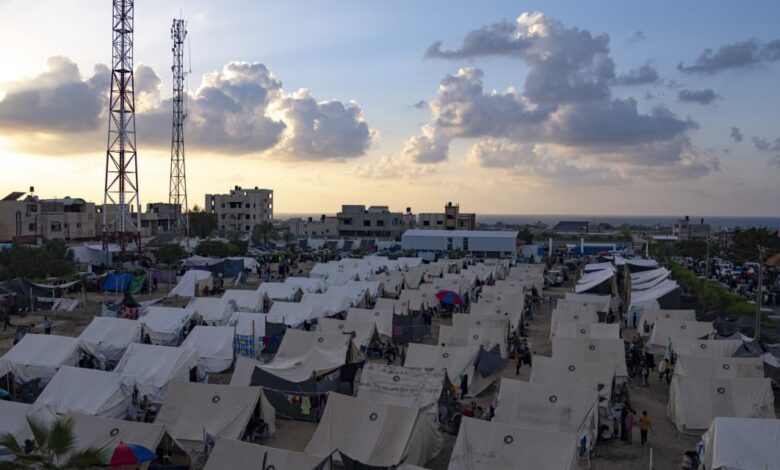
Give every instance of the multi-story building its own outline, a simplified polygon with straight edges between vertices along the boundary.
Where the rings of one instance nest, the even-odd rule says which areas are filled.
[[[389,238],[398,239],[407,227],[405,223],[407,218],[403,212],[391,212],[387,206],[371,206],[367,208],[363,205],[342,205],[342,210],[337,214],[339,235],[345,237]]]
[[[12,241],[33,242],[38,239],[47,240],[59,239],[68,240],[94,239],[98,234],[97,213],[95,204],[88,202],[83,199],[67,197],[60,199],[40,199],[32,194],[20,199],[26,193],[20,192],[13,192],[0,201],[0,241]]]
[[[405,232],[402,238],[402,246],[404,250],[414,250],[420,252],[430,252],[442,254],[456,250],[460,250],[476,257],[495,258],[512,258],[516,256],[518,251],[519,240],[517,231],[502,231],[426,230],[412,229]]]
[[[228,194],[205,194],[205,211],[217,215],[218,229],[223,232],[242,232],[251,235],[252,228],[259,223],[273,220],[273,190],[257,188],[249,189],[243,189],[239,186],[235,186]]]
[[[288,229],[297,237],[336,237],[339,232],[338,218],[333,216],[326,216],[324,215],[317,219],[310,217],[306,219],[291,219],[287,221]]]
[[[30,196],[20,199],[25,193],[23,192],[12,192],[0,200],[0,242],[10,242],[16,240],[24,240],[33,242],[39,233],[37,222],[40,213],[37,198]]]
[[[418,214],[418,220],[415,227],[420,229],[439,230],[476,230],[476,213],[460,213],[459,204],[454,204],[450,201],[445,205],[443,213],[422,213]]]
[[[711,233],[711,225],[704,223],[704,219],[701,219],[700,223],[691,222],[690,217],[686,216],[684,218],[680,218],[676,224],[673,227],[672,231],[673,235],[677,236],[679,240],[705,240],[709,238]]]
[[[181,206],[178,204],[174,204],[158,202],[159,203],[147,203],[146,210],[141,216],[142,230],[142,236],[154,236],[171,230],[177,218],[181,212]]]

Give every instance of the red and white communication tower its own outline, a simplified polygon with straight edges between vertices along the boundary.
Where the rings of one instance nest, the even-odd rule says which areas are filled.
[[[107,251],[110,243],[118,244],[120,259],[139,256],[141,251],[141,208],[139,192],[137,163],[133,61],[133,44],[134,4],[133,0],[113,0],[112,70],[109,109],[109,120],[103,212],[103,249]]]

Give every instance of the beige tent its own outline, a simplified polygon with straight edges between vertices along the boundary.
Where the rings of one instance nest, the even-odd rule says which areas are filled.
[[[318,377],[329,373],[344,365],[347,361],[351,350],[351,336],[340,333],[325,333],[288,329],[276,354],[272,360],[260,367],[265,371],[289,381],[296,382],[301,382],[314,376]]]
[[[571,310],[564,308],[560,308],[556,307],[552,312],[551,319],[551,329],[555,329],[558,323],[587,323],[594,324],[599,322],[598,314],[593,312],[581,310]]]
[[[703,452],[702,467],[709,470],[755,469],[774,470],[780,469],[780,422],[776,419],[761,419],[716,417],[702,437]]]
[[[367,465],[382,466],[398,465],[402,462],[418,465],[423,465],[429,460],[437,455],[441,448],[439,436],[428,420],[420,419],[421,412],[417,408],[397,406],[365,400],[335,393],[330,393],[324,414],[305,451],[305,453],[325,457],[337,449],[350,458]]]
[[[615,379],[619,383],[627,379],[628,375],[625,358],[625,348],[623,340],[618,338],[614,339],[566,338],[555,336],[552,340],[552,346],[553,358],[560,358],[564,360],[570,360],[580,358],[588,362],[606,363],[613,364],[615,368]]]
[[[604,299],[593,300],[571,299],[558,299],[556,302],[556,308],[573,311],[585,311],[594,313],[603,312],[608,312],[610,307],[609,302],[609,296],[598,296],[600,297],[604,297]]]
[[[774,397],[770,379],[760,378],[737,379],[693,376],[675,374],[672,379],[667,410],[667,416],[680,431],[707,429],[714,417],[771,418],[775,418]]]
[[[578,469],[577,450],[577,436],[571,433],[561,433],[503,424],[465,417],[462,421],[449,464],[449,470],[511,469],[518,470],[538,470],[542,469],[573,470]]]
[[[389,340],[392,336],[393,313],[392,310],[381,310],[375,307],[374,309],[368,309],[350,308],[347,313],[346,318],[347,321],[355,321],[362,322],[373,321],[375,324],[378,332],[385,340]]]
[[[501,305],[505,308],[514,311],[523,310],[525,303],[525,294],[521,291],[495,286],[483,286],[479,295],[479,302]]]
[[[428,267],[422,266],[418,266],[407,271],[403,272],[404,288],[411,289],[418,289],[425,279],[425,273]]]
[[[584,388],[598,391],[600,397],[608,401],[611,396],[612,386],[615,376],[614,364],[606,362],[588,362],[580,357],[568,359],[544,357],[538,355],[534,357],[530,380],[530,382],[574,388]]]
[[[481,346],[488,351],[492,350],[495,346],[499,346],[501,357],[507,357],[507,330],[503,328],[473,327],[460,327],[444,325],[440,325],[437,344],[449,346]]]
[[[247,386],[251,385],[252,376],[256,367],[263,366],[262,362],[243,356],[238,356],[234,368],[231,378],[230,385],[237,386]]]
[[[204,431],[213,436],[222,438],[241,439],[249,421],[253,417],[262,418],[274,432],[275,428],[275,411],[265,399],[259,407],[263,390],[259,387],[247,387],[227,385],[174,382],[169,390],[168,397],[159,412],[155,422],[164,425],[172,436],[190,450],[198,450],[202,447]]]
[[[167,456],[171,456],[173,465],[189,466],[190,462],[180,444],[167,433],[165,426],[159,423],[148,423],[113,419],[77,414],[69,414],[74,423],[73,433],[76,439],[76,449],[109,447],[120,443],[137,444],[153,451],[160,449]],[[140,466],[145,469],[148,466]]]
[[[680,340],[693,340],[710,337],[716,331],[710,322],[686,321],[675,320],[657,319],[654,324],[654,326],[646,347],[647,351],[653,354],[660,355],[665,353],[669,343],[672,342],[672,348]]]
[[[744,357],[724,357],[712,356],[678,355],[674,370],[675,374],[683,375],[709,377],[726,378],[764,378],[764,364],[762,358]]]
[[[437,407],[445,382],[445,374],[443,370],[406,367],[376,363],[366,363],[361,372],[357,388],[357,397],[364,400],[386,403],[392,405],[417,408],[428,413],[437,413]]]
[[[452,326],[456,328],[468,328],[472,327],[489,328],[501,328],[504,332],[508,331],[510,323],[510,317],[500,314],[487,313],[483,315],[470,313],[472,314],[454,314],[452,317]],[[472,310],[477,304],[472,304]]]
[[[653,309],[643,309],[640,315],[637,325],[637,331],[644,336],[649,336],[652,331],[654,325],[657,320],[690,321],[696,321],[696,317],[695,310],[675,310]],[[646,324],[648,328],[644,328]]]
[[[399,303],[406,309],[412,311],[423,311],[428,309],[437,304],[433,304],[422,290],[413,290],[405,289],[400,292]]]
[[[394,298],[399,295],[404,286],[404,273],[399,271],[391,271],[391,272],[376,274],[371,276],[370,280],[382,283],[384,296]]]
[[[27,334],[3,356],[4,372],[13,372],[16,382],[27,382],[39,378],[44,384],[50,380],[61,366],[66,365],[75,366],[79,358],[79,343],[77,338],[55,335],[33,334]]]
[[[388,312],[398,314],[404,314],[408,312],[408,308],[407,305],[402,303],[399,299],[394,299],[380,298],[376,300],[373,308],[369,310]]]
[[[54,421],[58,418],[53,410],[44,406],[16,402],[4,400],[0,400],[0,434],[9,433],[15,437],[17,442],[21,444],[27,439],[33,438],[27,417],[47,423]],[[4,447],[0,445],[0,462],[4,461],[3,454]]]
[[[254,444],[238,440],[220,438],[216,441],[203,470],[222,470],[226,469],[237,470],[260,470],[264,461],[268,469],[272,468],[280,470],[287,469],[314,469],[325,459],[302,453]],[[327,470],[331,467],[326,464],[321,470]]]
[[[462,376],[468,375],[469,395],[477,396],[492,384],[494,380],[493,376],[483,377],[476,371],[474,366],[479,353],[479,347],[475,346],[446,346],[428,345],[416,343],[410,343],[406,354],[405,367],[429,368],[440,370],[445,370],[449,379],[456,386],[460,385]]]
[[[620,325],[617,323],[590,323],[556,322],[551,329],[551,337],[566,338],[604,339],[620,339]]]
[[[523,312],[522,308],[512,307],[506,304],[500,304],[483,301],[485,300],[475,303],[471,303],[469,313],[472,317],[481,316],[481,317],[488,316],[492,317],[499,316],[503,316],[509,319],[512,330],[516,329],[520,324],[523,318]]]
[[[352,342],[356,349],[367,348],[373,343],[377,342],[379,338],[375,321],[342,320],[327,318],[322,318],[318,320],[318,330],[325,334],[344,334],[355,333]]]
[[[598,413],[598,393],[594,390],[557,386],[507,379],[501,379],[494,422],[556,432],[573,433],[579,437],[586,436],[590,447],[594,445],[597,437]]]
[[[733,356],[742,344],[742,340],[728,340],[723,339],[719,340],[675,340],[672,344],[673,351],[675,355],[693,355],[702,356],[729,357]]]

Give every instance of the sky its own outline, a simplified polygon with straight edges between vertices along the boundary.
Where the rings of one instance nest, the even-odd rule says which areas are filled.
[[[505,1],[394,1],[137,0],[135,8],[135,74],[140,195],[142,203],[167,201],[171,126],[171,20],[181,15],[188,23],[188,113],[185,129],[189,205],[203,205],[204,193],[224,193],[234,186],[273,188],[276,213],[336,213],[342,204],[389,205],[393,210],[440,211],[447,201],[458,202],[463,210],[486,214],[550,214],[779,216],[780,177],[780,34],[773,19],[780,17],[780,1]],[[111,51],[111,2],[107,0],[0,0],[0,192],[25,191],[32,185],[42,197],[81,197],[101,202],[104,180]]]

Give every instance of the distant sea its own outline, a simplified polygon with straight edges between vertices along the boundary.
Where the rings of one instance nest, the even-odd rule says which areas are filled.
[[[596,223],[606,223],[616,227],[626,224],[636,226],[671,226],[678,221],[679,216],[633,216],[611,215],[559,215],[539,214],[519,215],[497,214],[477,214],[477,223],[494,224],[501,222],[505,224],[516,225],[531,224],[539,222],[552,226],[561,221],[586,221]],[[701,219],[714,227],[725,228],[737,228],[764,227],[780,229],[780,217],[742,216],[698,216],[690,215],[690,220],[698,223]],[[323,214],[279,213],[274,216],[278,219],[299,218],[309,218],[317,219]]]

